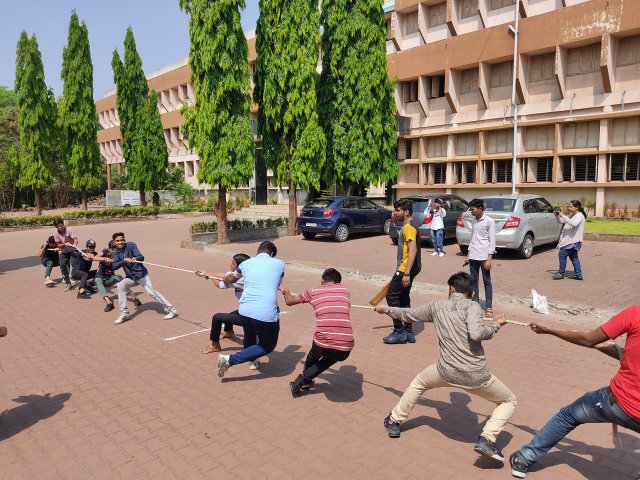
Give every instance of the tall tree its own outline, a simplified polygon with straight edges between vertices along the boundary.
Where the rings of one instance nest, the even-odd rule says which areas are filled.
[[[365,187],[371,184],[385,183],[396,177],[399,171],[396,155],[397,140],[394,95],[394,82],[388,78],[386,54],[386,31],[384,14],[381,0],[322,0],[321,11],[323,61],[319,94],[321,123],[327,137],[327,161],[324,173],[326,183],[336,183],[345,187],[350,194],[356,185]]]
[[[63,94],[59,106],[59,124],[61,128],[64,162],[70,178],[70,183],[73,188],[82,190],[82,208],[87,210],[87,189],[100,185],[101,181],[100,177],[102,165],[97,140],[98,124],[95,103],[93,97],[93,72],[87,27],[85,23],[80,24],[77,14],[73,11],[70,19],[67,45],[63,51],[63,61],[61,75],[63,82]]]
[[[326,139],[318,121],[316,89],[319,78],[316,70],[320,42],[318,0],[260,0],[260,11],[256,31],[256,49],[257,53],[254,100],[259,105],[258,116],[258,130],[262,138],[265,163],[272,169],[276,183],[280,186],[287,185],[289,197],[289,235],[297,233],[297,213],[296,186],[320,188],[320,172],[325,160]]]
[[[10,211],[14,206],[16,195],[17,181],[19,177],[19,165],[14,161],[17,157],[17,151],[19,147],[19,134],[18,121],[19,111],[16,107],[4,109],[0,107],[0,211]],[[8,96],[10,96],[14,98],[8,104],[15,104],[15,98],[12,90],[6,90]]]
[[[33,189],[35,194],[35,201],[38,215],[42,213],[41,196],[42,190],[51,184],[51,158],[53,149],[58,139],[56,127],[57,115],[57,109],[53,92],[45,83],[43,66],[37,41],[34,34],[29,40],[26,32],[22,32],[17,48],[16,61],[16,76],[15,89],[19,111],[18,121],[20,148],[14,155],[14,160],[19,166],[20,170],[18,182],[18,186]]]
[[[218,187],[218,207],[216,213],[218,225],[218,244],[229,243],[226,201],[227,190],[246,183],[253,175],[255,146],[250,119],[250,77],[248,65],[248,45],[240,23],[240,10],[245,8],[245,0],[224,0],[213,2],[206,0],[181,0],[180,5],[190,16],[189,30],[191,43],[189,61],[192,72],[191,82],[195,90],[195,101],[193,107],[183,106],[184,123],[183,130],[191,148],[198,152],[200,159],[198,180]]]

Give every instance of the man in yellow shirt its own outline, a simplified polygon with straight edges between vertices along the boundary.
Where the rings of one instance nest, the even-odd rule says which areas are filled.
[[[421,271],[421,250],[420,235],[417,229],[410,223],[413,211],[413,203],[407,199],[400,199],[394,205],[394,214],[396,218],[403,222],[403,227],[399,232],[397,258],[397,267],[390,283],[386,297],[388,307],[410,308],[410,294],[411,286],[415,277]],[[383,338],[383,342],[388,344],[415,343],[415,336],[413,332],[411,323],[394,319],[394,330],[387,336]]]

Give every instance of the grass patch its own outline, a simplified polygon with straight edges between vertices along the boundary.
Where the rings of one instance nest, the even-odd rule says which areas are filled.
[[[587,220],[585,227],[585,232],[592,233],[626,234],[633,234],[640,235],[640,222],[636,221],[624,220],[608,219],[592,218]]]

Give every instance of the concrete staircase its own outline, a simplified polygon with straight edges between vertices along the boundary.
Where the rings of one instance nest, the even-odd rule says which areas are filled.
[[[248,220],[255,221],[260,219],[288,217],[288,213],[289,205],[251,205],[250,207],[244,208],[238,211],[233,211],[228,218],[231,219]]]

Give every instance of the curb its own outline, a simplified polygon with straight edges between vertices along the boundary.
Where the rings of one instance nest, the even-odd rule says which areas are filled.
[[[634,234],[617,234],[601,233],[591,232],[589,233],[584,233],[584,239],[587,240],[608,242],[625,243],[631,243],[635,244],[640,243],[640,235]]]

